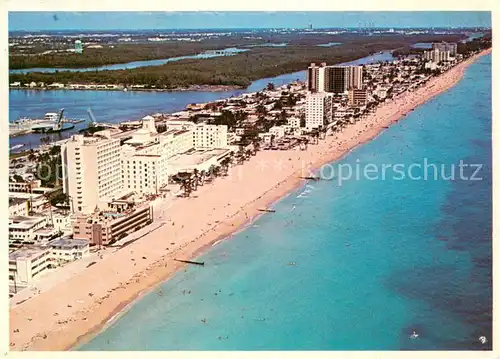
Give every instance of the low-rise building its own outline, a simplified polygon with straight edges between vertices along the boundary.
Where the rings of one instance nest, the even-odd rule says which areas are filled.
[[[50,242],[46,245],[51,249],[51,254],[52,260],[54,265],[61,265],[69,262],[87,257],[90,253],[89,248],[89,241],[81,239],[74,239],[60,238],[62,239],[57,239]]]
[[[28,205],[28,211],[33,212],[39,212],[43,210],[48,204],[47,198],[43,194],[39,194],[19,192],[9,192],[9,199],[21,201],[26,201]]]
[[[296,117],[292,117],[287,119],[288,125],[292,127],[293,128],[300,128],[301,126],[300,127],[301,122],[300,118]]]
[[[377,88],[373,90],[373,95],[377,96],[380,99],[385,99],[383,98],[387,97],[388,89],[384,87],[377,87]]]
[[[51,248],[33,247],[28,248],[22,248],[9,253],[9,282],[10,292],[16,292],[21,288],[25,287],[31,283],[34,278],[38,276],[46,270],[51,267],[52,262],[51,259]]]
[[[12,217],[9,217],[9,243],[33,243],[38,240],[36,231],[43,228],[47,226],[47,218],[44,216],[16,216]]]
[[[208,150],[192,150],[175,156],[169,159],[168,164],[171,175],[180,172],[191,172],[195,170],[202,171],[208,171],[212,165],[216,166],[226,157],[231,153],[230,149],[212,149]]]
[[[88,216],[82,215],[77,216],[73,225],[73,239],[84,239],[89,241],[93,245],[109,245],[131,233],[132,233],[152,223],[153,219],[153,209],[148,205],[144,205],[122,212],[106,212],[94,213]]]
[[[22,216],[28,216],[29,212],[29,204],[27,200],[25,199],[13,198],[9,198],[9,217]]]
[[[34,189],[38,187],[41,187],[41,181],[39,180],[32,180],[34,181],[18,182],[9,181],[9,192],[21,192],[28,193],[32,191]]]
[[[50,84],[46,87],[53,88],[58,88],[60,89],[65,87],[65,85],[61,83],[53,83],[51,84]]]
[[[57,232],[61,232],[64,234],[68,234],[72,233],[72,215],[63,211],[57,210],[56,211],[52,211],[52,213],[48,215],[51,216],[51,221],[54,228]]]
[[[352,106],[362,106],[366,105],[367,101],[367,91],[363,89],[352,89],[350,90],[349,91],[349,105]]]
[[[281,138],[285,136],[286,128],[283,126],[274,126],[269,129],[269,133],[273,135],[277,139]]]

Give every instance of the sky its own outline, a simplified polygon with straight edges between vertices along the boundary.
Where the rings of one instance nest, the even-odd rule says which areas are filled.
[[[457,11],[435,12],[118,12],[9,12],[9,31],[70,30],[130,30],[153,29],[204,29],[237,28],[304,28],[312,24],[314,28],[337,27],[357,27],[361,26],[382,27],[491,27],[491,12],[461,12]]]

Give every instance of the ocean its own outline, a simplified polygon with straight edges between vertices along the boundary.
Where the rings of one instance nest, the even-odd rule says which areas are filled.
[[[306,183],[273,205],[277,212],[263,215],[247,227],[199,257],[206,263],[204,267],[190,266],[140,299],[125,313],[100,334],[75,350],[448,350],[492,350],[492,299],[491,78],[491,54],[482,57],[468,68],[463,79],[453,88],[428,101],[372,141],[357,148],[331,166],[338,169],[340,164],[362,167],[370,163],[379,168],[384,164],[434,164],[439,169],[444,165],[446,177],[450,177],[452,165],[456,165],[454,179],[435,178],[432,165],[426,180],[395,177],[388,170],[385,180],[364,178],[339,181],[339,175],[329,180]],[[457,170],[461,160],[468,165],[460,178]],[[423,176],[423,171],[414,170],[413,177]],[[484,335],[488,341],[483,345],[477,339]],[[474,175],[475,164],[482,166]]]

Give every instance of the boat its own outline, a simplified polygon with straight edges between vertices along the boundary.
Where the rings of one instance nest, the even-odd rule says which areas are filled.
[[[51,133],[57,133],[73,129],[76,126],[72,125],[71,126],[58,128],[42,127],[38,127],[33,129],[33,132],[36,133],[42,133],[46,134]]]
[[[10,148],[10,152],[11,151],[21,148],[25,146],[24,144],[17,144],[19,145],[15,145]]]
[[[61,109],[59,113],[46,113],[43,120],[37,124],[32,126],[31,130],[36,133],[55,133],[64,131],[69,130],[75,127],[74,125],[67,127],[63,127],[63,119],[64,109]]]
[[[419,337],[419,334],[414,331],[413,331],[411,335],[410,336],[411,339],[415,339]]]

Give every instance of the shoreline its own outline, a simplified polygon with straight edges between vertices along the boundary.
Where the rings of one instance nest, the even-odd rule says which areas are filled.
[[[9,90],[41,91],[103,91],[105,92],[110,91],[115,92],[119,91],[124,92],[190,92],[188,91],[197,92],[224,92],[245,89],[249,87],[239,86],[241,85],[210,85],[203,84],[199,85],[191,85],[187,87],[183,87],[167,89],[155,88],[129,88],[125,87],[113,88],[57,88],[35,87],[25,87],[9,86]]]
[[[238,172],[237,176],[220,177],[211,184],[203,186],[195,194],[204,200],[202,204],[196,197],[173,202],[170,220],[172,231],[164,230],[158,231],[164,234],[173,234],[169,239],[176,242],[181,241],[181,245],[168,252],[161,253],[161,245],[165,246],[165,239],[154,233],[130,245],[130,255],[128,248],[119,251],[85,271],[30,300],[11,309],[10,323],[11,327],[10,337],[14,350],[67,350],[79,346],[101,332],[105,328],[121,317],[133,303],[159,286],[186,265],[171,261],[177,257],[193,258],[205,252],[216,242],[243,230],[261,215],[257,208],[269,206],[287,196],[302,184],[308,182],[299,178],[300,174],[319,168],[326,163],[338,160],[359,146],[374,138],[389,126],[399,121],[409,112],[439,94],[451,88],[462,79],[465,69],[479,57],[491,53],[488,49],[464,61],[440,76],[432,79],[422,87],[413,92],[406,92],[376,110],[365,118],[315,145],[310,145],[308,151],[260,151],[256,157],[264,161],[280,161],[288,159],[288,168],[274,171],[270,168],[265,178],[259,174],[257,160],[252,157],[249,162],[231,169]],[[68,310],[63,304],[82,296],[89,287],[95,293],[90,306]],[[152,258],[140,268],[135,269],[125,261],[133,256],[134,251]],[[69,322],[63,325],[57,324],[51,310],[58,311],[58,317]],[[246,183],[254,186],[249,194],[237,190]],[[188,216],[194,210],[202,211],[196,219]],[[114,272],[115,264],[121,264],[121,272]],[[180,221],[188,226],[182,225],[180,234],[176,236]],[[21,328],[21,333],[11,333],[14,328]],[[231,192],[237,196],[228,202]],[[229,206],[230,215],[223,216]],[[247,176],[242,176],[243,171],[249,169]],[[25,321],[28,315],[36,320]],[[45,308],[43,313],[36,310],[41,307]]]

